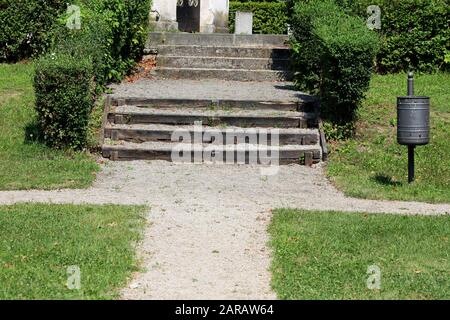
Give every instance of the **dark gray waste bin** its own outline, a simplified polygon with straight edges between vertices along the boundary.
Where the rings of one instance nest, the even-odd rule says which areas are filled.
[[[429,143],[430,127],[430,97],[423,97],[409,96],[407,97],[398,97],[397,106],[397,117],[398,121],[397,134],[398,143],[402,145],[425,145]]]

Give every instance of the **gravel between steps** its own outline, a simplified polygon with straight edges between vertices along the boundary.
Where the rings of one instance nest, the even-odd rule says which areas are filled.
[[[124,105],[113,109],[114,113],[121,113],[133,115],[134,114],[157,115],[201,116],[204,117],[225,117],[229,116],[238,117],[290,117],[315,118],[315,114],[311,113],[292,111],[272,110],[268,109],[264,110],[244,110],[240,109],[220,110],[213,110],[206,108],[186,108],[181,107],[153,108],[146,108]]]
[[[117,98],[128,97],[144,97],[158,99],[168,99],[176,97],[178,99],[197,99],[226,100],[255,100],[256,96],[258,101],[298,101],[298,99],[311,99],[311,97],[294,90],[292,82],[249,82],[231,81],[209,80],[164,80],[142,79],[132,83],[126,83],[111,85],[113,92],[113,97]]]
[[[261,166],[174,164],[162,161],[136,162],[107,162],[93,187],[86,190],[28,191],[0,192],[0,204],[11,204],[19,202],[147,204],[152,207],[148,217],[149,224],[145,232],[144,240],[139,249],[145,271],[136,274],[128,286],[122,292],[122,299],[265,299],[276,298],[270,287],[270,252],[267,246],[268,236],[266,230],[271,218],[271,209],[278,207],[290,207],[317,210],[329,210],[431,215],[450,214],[450,205],[403,202],[373,201],[348,198],[333,188],[324,176],[321,167],[309,168],[296,165],[282,166],[275,176],[261,176]]]

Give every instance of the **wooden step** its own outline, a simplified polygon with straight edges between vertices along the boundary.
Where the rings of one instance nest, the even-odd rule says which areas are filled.
[[[304,95],[304,97],[299,97],[295,100],[273,101],[238,100],[220,99],[165,99],[138,97],[112,97],[111,102],[111,106],[120,106],[125,105],[143,108],[200,108],[214,110],[228,110],[232,109],[253,110],[264,110],[287,111],[312,112],[316,112],[317,99],[314,97]]]
[[[296,128],[280,129],[243,128],[237,127],[220,128],[218,127],[202,127],[153,124],[142,125],[138,124],[131,125],[120,124],[108,124],[105,128],[105,137],[115,141],[121,140],[131,142],[139,143],[153,141],[180,142],[181,137],[187,138],[189,143],[193,143],[197,139],[204,143],[211,143],[221,141],[225,144],[229,143],[234,144],[241,142],[253,142],[259,144],[271,144],[275,142],[279,145],[316,145],[319,141],[319,133],[317,129],[300,129]]]
[[[195,109],[181,108],[141,108],[133,106],[119,106],[112,109],[108,114],[107,118],[110,123],[121,124],[160,124],[183,125],[193,125],[197,122],[201,122],[205,126],[218,126],[222,127],[231,126],[242,127],[246,128],[251,127],[255,127],[294,128],[302,128],[315,127],[317,121],[315,113],[286,111],[264,110],[211,110],[199,108]]]
[[[162,160],[180,162],[214,162],[232,164],[236,163],[245,164],[268,164],[268,160],[273,164],[289,164],[293,163],[302,164],[311,164],[320,162],[321,156],[321,150],[320,145],[306,146],[297,145],[277,146],[271,146],[244,144],[231,145],[197,144],[169,143],[161,142],[144,142],[146,143],[117,142],[106,140],[103,146],[103,156],[115,161],[138,160]]]

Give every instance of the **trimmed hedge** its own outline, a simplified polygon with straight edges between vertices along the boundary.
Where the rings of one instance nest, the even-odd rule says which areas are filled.
[[[0,61],[12,62],[38,55],[47,48],[50,42],[49,33],[54,26],[58,15],[65,11],[67,5],[65,0],[0,0]]]
[[[81,8],[82,19],[81,30],[71,30],[65,27],[68,16],[64,15],[59,19],[59,24],[52,33],[53,42],[49,51],[36,62],[35,88],[36,96],[36,109],[38,113],[38,121],[46,143],[52,147],[80,149],[86,146],[87,127],[91,111],[95,101],[95,94],[101,93],[107,83],[113,81],[119,81],[129,72],[143,52],[147,35],[148,19],[151,4],[150,0],[84,0],[77,3]]]
[[[256,34],[286,34],[288,26],[288,17],[285,2],[267,1],[260,2],[254,1],[230,1],[230,12],[229,21],[230,31],[234,33],[235,19],[235,12],[240,11],[253,12],[253,32]]]
[[[378,5],[381,9],[381,17],[382,27],[379,32],[382,40],[382,46],[377,58],[377,68],[380,73],[396,72],[412,70],[429,72],[439,69],[450,70],[450,0],[361,0],[357,1],[345,0],[339,0],[344,8],[348,8],[351,13],[367,18],[367,6],[372,5]]]
[[[92,107],[93,99],[93,69],[92,62],[89,58],[75,57],[68,54],[56,54],[43,57],[36,63],[35,76],[36,107],[39,127],[42,131],[44,141],[51,147],[81,149],[86,143],[86,135],[89,116]]]
[[[347,129],[355,117],[356,111],[369,87],[375,56],[378,50],[379,40],[376,33],[368,30],[363,19],[347,15],[333,0],[317,0],[306,3],[296,3],[293,9],[294,14],[292,19],[293,37],[292,43],[293,53],[293,62],[296,73],[295,80],[298,88],[319,95],[322,101],[322,117],[334,126],[342,126]],[[340,135],[347,135],[342,133],[336,133]]]

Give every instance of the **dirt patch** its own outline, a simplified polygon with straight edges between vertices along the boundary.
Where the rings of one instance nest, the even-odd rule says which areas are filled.
[[[129,83],[133,83],[143,78],[152,78],[151,73],[156,67],[156,57],[154,56],[145,56],[142,61],[138,63],[132,75],[126,77],[125,81]]]
[[[22,93],[18,91],[14,91],[8,90],[7,92],[1,91],[0,94],[0,106],[4,104],[9,101],[9,100],[17,97],[21,95]]]

